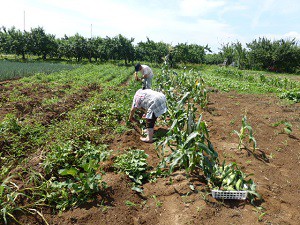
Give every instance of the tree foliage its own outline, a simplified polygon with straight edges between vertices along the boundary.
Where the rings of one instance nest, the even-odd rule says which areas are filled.
[[[283,40],[283,39],[272,41],[268,39],[264,38],[257,39],[246,45],[249,49],[249,59],[251,63],[249,67],[260,69],[269,70],[277,72],[295,72],[300,66],[300,49],[295,40],[296,39],[288,40]]]
[[[279,72],[287,72],[291,73],[299,71],[300,65],[300,49],[295,39],[289,40],[282,39],[273,41],[266,38],[255,39],[244,47],[240,42],[223,44],[218,54],[205,54],[211,51],[209,47],[195,44],[179,43],[175,46],[162,42],[156,42],[147,38],[145,42],[141,41],[134,45],[134,38],[127,38],[120,34],[114,37],[98,37],[86,38],[77,33],[72,36],[65,36],[62,38],[57,38],[53,35],[47,34],[42,27],[33,28],[28,32],[19,30],[14,27],[8,28],[0,27],[0,54],[13,54],[21,57],[26,60],[26,54],[35,55],[45,60],[48,57],[56,57],[60,59],[64,58],[69,60],[75,59],[79,62],[86,58],[90,62],[94,61],[123,60],[125,64],[131,63],[132,64],[136,61],[145,61],[155,63],[161,63],[165,61],[171,62],[172,66],[177,63],[189,63],[200,64],[204,63],[211,64],[224,64],[238,67],[240,69],[254,69],[267,70]]]

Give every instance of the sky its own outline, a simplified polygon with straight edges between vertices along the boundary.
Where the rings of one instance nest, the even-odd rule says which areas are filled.
[[[246,48],[246,44],[264,37],[273,41],[281,39],[290,40],[294,38],[300,43],[300,0],[180,0],[8,0],[0,0],[0,27],[10,28],[14,26],[18,29],[28,31],[32,28],[42,27],[47,34],[53,34],[57,38],[61,38],[65,35],[72,36],[77,33],[87,38],[94,37],[114,37],[120,34],[129,39],[134,38],[134,44],[147,41],[147,38],[156,42],[164,42],[174,46],[180,43],[195,44],[203,46],[208,45],[214,53],[219,52],[223,45],[240,42]]]

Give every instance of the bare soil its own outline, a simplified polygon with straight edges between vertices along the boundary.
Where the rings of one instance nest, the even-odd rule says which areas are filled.
[[[150,225],[157,224],[164,225],[173,224],[177,225],[190,224],[288,224],[296,225],[300,222],[300,180],[299,176],[300,164],[300,103],[290,105],[284,103],[275,96],[238,94],[234,92],[227,93],[211,92],[209,99],[209,104],[207,110],[203,111],[199,108],[199,114],[203,112],[203,118],[207,123],[210,133],[210,139],[219,155],[220,161],[237,162],[245,173],[252,174],[251,178],[256,182],[258,191],[262,196],[262,200],[257,200],[254,207],[248,200],[217,200],[212,197],[201,172],[188,176],[184,170],[174,172],[171,177],[161,178],[143,185],[144,192],[140,194],[131,189],[131,181],[126,175],[115,173],[112,165],[113,159],[103,165],[106,172],[103,179],[109,185],[105,193],[100,193],[94,200],[74,209],[58,214],[54,213],[47,209],[42,212],[49,223],[54,225],[90,225],[141,224]],[[22,117],[29,114],[42,115],[41,119],[48,125],[56,117],[62,114],[59,107],[57,112],[41,107],[37,107],[43,98],[43,91],[45,95],[54,94],[64,94],[59,92],[55,93],[47,91],[47,87],[39,87],[40,95],[34,97],[35,101],[32,105],[23,103],[11,105],[2,101],[3,105],[0,112],[0,119],[11,110],[17,110]],[[130,149],[142,149],[149,155],[148,162],[154,169],[160,160],[155,149],[155,143],[150,144],[141,142],[139,133],[135,130],[130,130],[119,136],[109,143],[111,149],[121,152]],[[243,115],[247,115],[248,122],[252,126],[259,150],[253,152],[250,144],[247,149],[238,150],[238,137],[232,130],[240,130]],[[72,108],[77,102],[84,101],[88,94],[88,88],[80,94],[66,100],[65,110]],[[43,224],[40,218],[21,214],[17,216],[23,224]],[[283,124],[277,127],[271,126],[278,121],[287,121],[291,123],[293,131],[290,135],[283,132]],[[157,133],[167,129],[156,125],[155,129]],[[33,157],[29,163],[34,166],[39,162]],[[2,89],[2,98],[7,97]],[[194,186],[195,190],[190,189],[190,185]]]

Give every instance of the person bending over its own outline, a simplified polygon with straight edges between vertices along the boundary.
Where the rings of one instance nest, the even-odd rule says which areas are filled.
[[[137,122],[135,118],[134,119],[134,114],[138,109],[144,111],[145,113],[144,118],[145,116],[146,121],[147,135],[145,138],[141,137],[140,139],[144,142],[152,143],[153,141],[154,127],[156,121],[158,117],[167,112],[166,98],[164,94],[150,89],[139,89],[135,94],[133,100],[131,109],[129,117],[129,121],[132,122]]]
[[[152,80],[154,75],[151,68],[150,67],[146,65],[142,65],[139,63],[135,65],[135,71],[134,76],[135,74],[135,79],[138,81],[142,81],[142,89],[151,89],[152,85]],[[139,72],[143,75],[140,77],[138,76],[138,72]]]

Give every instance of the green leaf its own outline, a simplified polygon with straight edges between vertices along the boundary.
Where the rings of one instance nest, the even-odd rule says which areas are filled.
[[[133,190],[137,192],[142,193],[143,191],[143,189],[137,186],[133,186],[135,187],[132,187],[132,191]]]
[[[178,103],[178,105],[183,105],[188,98],[190,94],[190,92],[189,92],[185,93],[185,94],[182,98]]]
[[[288,128],[284,128],[285,133],[287,134],[291,134],[292,130],[290,127],[286,127]]]
[[[0,187],[0,197],[2,197],[4,190],[4,186],[2,184]]]
[[[76,168],[72,167],[69,169],[63,169],[59,170],[59,174],[63,176],[70,175],[74,177],[76,177],[76,176],[78,172],[78,170]]]
[[[252,191],[248,190],[248,192],[247,190],[248,194],[255,195],[257,198],[262,199],[262,196],[258,193],[256,191]]]
[[[196,132],[192,132],[187,138],[183,146],[183,148],[187,147],[185,146],[188,145],[190,141],[194,139],[201,134],[198,133],[200,132],[194,131]]]
[[[216,153],[214,150],[212,150],[207,146],[203,143],[199,142],[198,145],[199,148],[203,150],[210,156],[214,158],[218,157],[217,151]]]
[[[197,125],[196,126],[196,130],[199,131],[201,127],[202,118],[202,114],[200,114]]]

